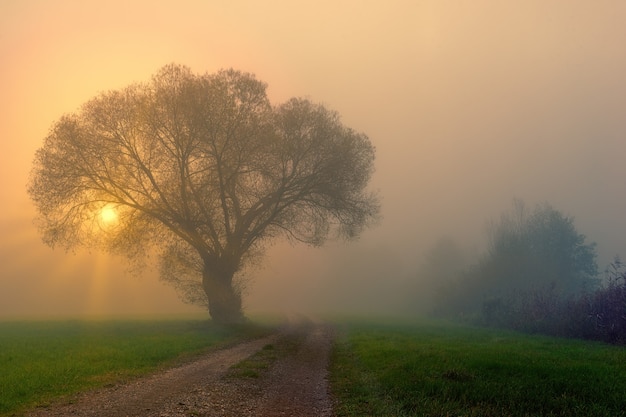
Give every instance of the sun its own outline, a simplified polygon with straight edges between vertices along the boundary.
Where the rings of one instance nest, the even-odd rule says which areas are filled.
[[[111,205],[106,205],[99,211],[99,217],[100,223],[104,226],[111,226],[117,223],[118,218],[118,214],[116,208]]]

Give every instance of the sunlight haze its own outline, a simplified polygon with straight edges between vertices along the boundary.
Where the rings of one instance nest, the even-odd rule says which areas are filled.
[[[617,0],[504,2],[496,0],[460,1],[239,1],[112,1],[104,2],[9,0],[0,2],[0,176],[0,318],[73,316],[166,315],[202,312],[201,308],[182,304],[174,289],[159,281],[156,265],[134,274],[124,259],[93,251],[66,251],[44,245],[33,222],[35,210],[26,190],[33,159],[53,123],[65,114],[75,112],[98,93],[149,80],[163,65],[174,63],[188,66],[194,73],[211,73],[226,67],[251,73],[267,84],[272,105],[294,97],[306,97],[340,113],[343,124],[368,136],[376,148],[376,171],[369,187],[381,195],[382,219],[354,242],[330,242],[318,249],[277,241],[259,264],[246,269],[245,311],[392,312],[429,247],[447,235],[474,252],[485,246],[485,225],[519,198],[531,205],[547,202],[575,219],[576,227],[597,245],[601,270],[617,253],[626,256],[626,53],[626,3]],[[106,205],[98,216],[104,228],[118,221],[116,210]]]

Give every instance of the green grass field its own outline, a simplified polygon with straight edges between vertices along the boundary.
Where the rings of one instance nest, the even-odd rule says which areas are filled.
[[[30,407],[44,404],[59,398],[82,390],[119,382],[150,372],[158,368],[240,339],[259,336],[269,331],[269,327],[250,325],[227,329],[214,326],[207,320],[163,320],[159,321],[100,321],[0,322],[0,416],[10,415]]]
[[[626,349],[603,344],[527,335],[512,332],[466,327],[437,322],[395,324],[354,322],[344,326],[333,354],[331,373],[332,388],[339,401],[337,416],[626,416]]]

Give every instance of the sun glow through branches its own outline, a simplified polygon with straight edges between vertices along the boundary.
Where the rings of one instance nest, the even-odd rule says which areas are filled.
[[[99,222],[102,227],[110,227],[116,224],[118,220],[118,214],[116,208],[111,205],[106,205],[99,211]]]

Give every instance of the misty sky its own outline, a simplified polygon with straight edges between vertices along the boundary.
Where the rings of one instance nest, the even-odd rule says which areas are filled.
[[[154,270],[135,276],[126,272],[123,260],[88,252],[66,253],[43,246],[32,223],[35,211],[25,191],[32,160],[53,122],[102,91],[149,79],[162,65],[175,62],[202,73],[230,67],[253,73],[266,83],[273,104],[302,95],[340,112],[344,124],[368,135],[377,149],[376,173],[371,186],[381,194],[383,220],[354,243],[331,243],[321,250],[277,243],[262,264],[250,271],[245,307],[252,312],[279,308],[293,311],[358,309],[384,312],[416,271],[423,253],[444,235],[478,251],[484,245],[485,222],[511,207],[512,198],[522,198],[529,206],[546,201],[573,218],[579,231],[598,243],[601,269],[616,254],[626,254],[626,3],[620,0],[432,1],[131,1],[108,2],[3,0],[0,6],[0,316],[49,315],[171,314],[198,310],[180,303],[173,289],[159,282]]]

